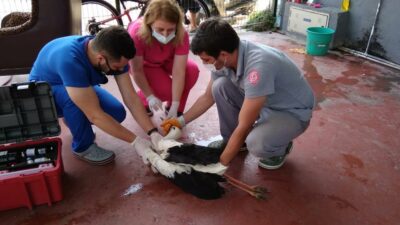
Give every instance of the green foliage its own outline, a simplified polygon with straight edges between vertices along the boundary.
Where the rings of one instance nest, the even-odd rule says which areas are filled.
[[[274,27],[275,21],[275,17],[273,16],[273,12],[270,10],[264,10],[262,11],[254,12],[250,14],[249,19],[246,24],[245,28],[250,30],[259,32],[264,31],[270,30]]]

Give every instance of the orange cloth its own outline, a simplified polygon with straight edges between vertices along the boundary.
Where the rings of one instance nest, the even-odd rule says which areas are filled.
[[[161,123],[161,127],[162,127],[164,132],[166,133],[164,134],[168,134],[172,126],[174,126],[180,129],[182,129],[182,127],[178,120],[176,119],[178,118],[170,118],[165,120]]]

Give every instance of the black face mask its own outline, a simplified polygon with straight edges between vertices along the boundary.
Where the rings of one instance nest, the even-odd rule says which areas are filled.
[[[100,74],[101,74],[102,78],[102,82],[101,80],[100,84],[106,84],[108,81],[108,79],[106,75],[107,75],[102,69],[100,63],[97,63],[99,64],[95,67],[94,67],[96,71]]]
[[[119,75],[124,73],[123,69],[122,71],[120,70],[115,70],[111,69],[111,65],[110,67],[107,57],[104,57],[106,62],[106,64],[109,70],[106,72],[102,71],[107,75]]]

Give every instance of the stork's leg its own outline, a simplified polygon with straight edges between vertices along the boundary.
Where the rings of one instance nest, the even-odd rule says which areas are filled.
[[[228,175],[224,175],[224,176],[230,184],[252,195],[253,195],[253,191],[251,187],[248,185]]]
[[[224,176],[230,184],[244,191],[257,198],[258,199],[266,199],[266,193],[268,192],[266,188],[258,186],[251,186],[228,175],[224,174]]]

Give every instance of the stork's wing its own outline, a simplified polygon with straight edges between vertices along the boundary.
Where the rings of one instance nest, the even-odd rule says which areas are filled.
[[[173,146],[167,150],[167,155],[164,159],[169,162],[180,163],[195,165],[205,165],[214,164],[219,162],[220,155],[222,154],[223,149],[218,149],[201,146],[193,144],[183,144],[179,146]]]
[[[174,173],[190,173],[191,169],[190,167],[183,165],[179,165],[165,161],[161,156],[156,153],[149,147],[148,148],[138,149],[136,149],[136,151],[143,160],[143,161],[147,161],[156,169],[163,175],[171,179],[174,175]]]
[[[207,165],[194,165],[181,163],[169,162],[164,159],[150,148],[144,149],[137,150],[138,154],[152,165],[161,174],[168,178],[183,190],[196,196],[203,199],[213,199],[220,198],[224,192],[224,189],[217,183],[224,181],[224,179],[221,175],[226,171],[226,167],[219,163],[215,163]]]
[[[203,173],[192,170],[190,174],[183,173],[175,175],[171,181],[178,186],[184,191],[202,199],[207,199],[207,200],[220,198],[225,192],[224,188],[219,185],[219,182],[224,182],[225,180],[223,177],[215,174]]]

